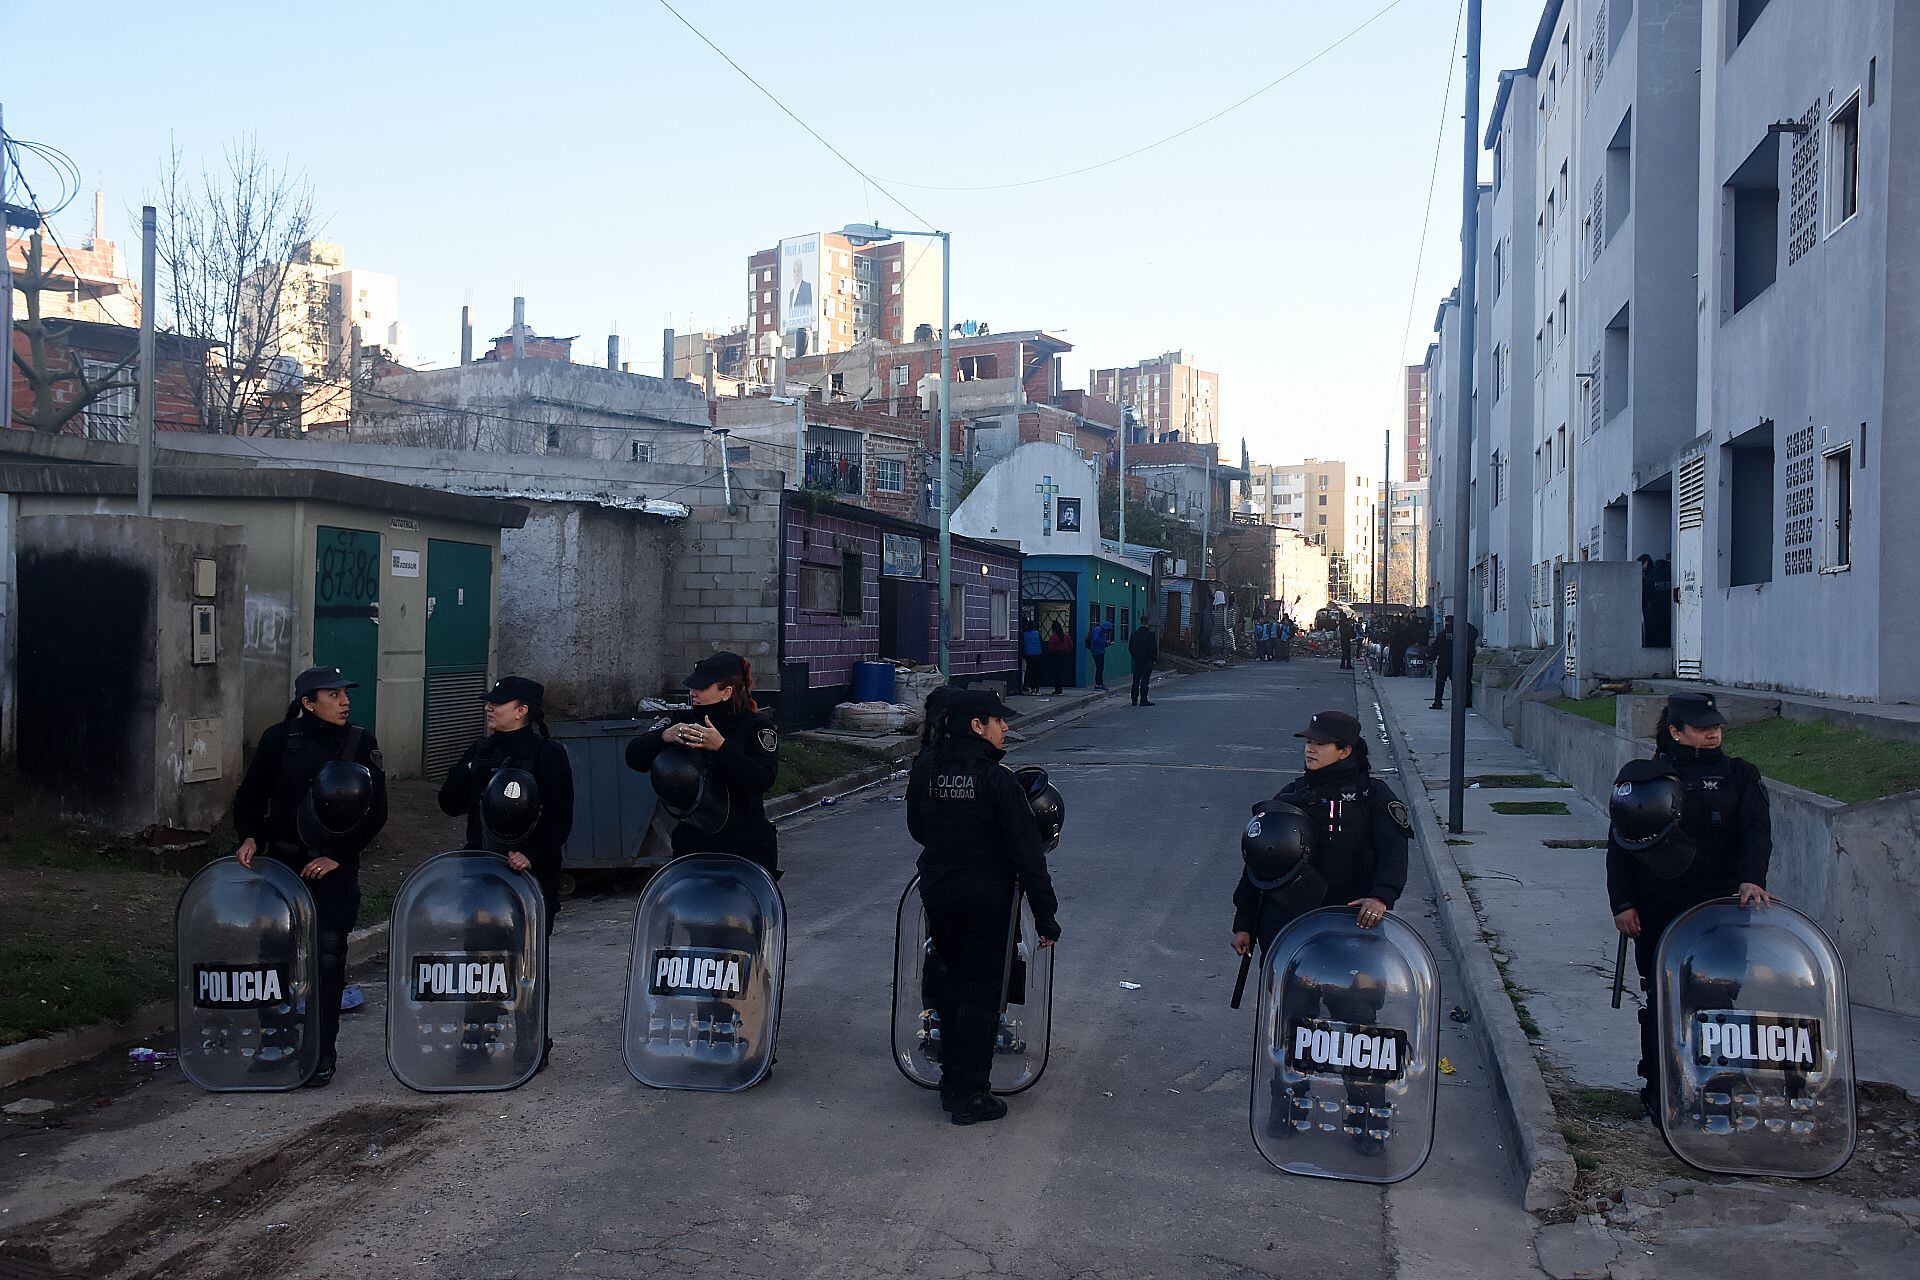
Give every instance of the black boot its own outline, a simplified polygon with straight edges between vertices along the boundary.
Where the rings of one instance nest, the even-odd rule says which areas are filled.
[[[997,1120],[1006,1116],[1008,1112],[1008,1103],[988,1092],[978,1092],[957,1100],[951,1110],[951,1123],[958,1125],[969,1125]]]
[[[315,1071],[302,1085],[306,1088],[320,1088],[327,1087],[336,1074],[337,1061],[336,1056],[332,1051],[328,1051],[322,1057]]]

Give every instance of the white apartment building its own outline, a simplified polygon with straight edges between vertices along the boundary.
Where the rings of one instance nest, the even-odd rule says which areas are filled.
[[[1347,462],[1308,459],[1296,465],[1252,464],[1247,479],[1239,482],[1235,511],[1296,531],[1326,549],[1330,558],[1329,592],[1339,600],[1367,599],[1373,577],[1378,500],[1377,481],[1360,473]]]
[[[1490,644],[1541,648],[1569,640],[1569,583],[1594,593],[1580,613],[1581,651],[1603,626],[1613,675],[1672,674],[1724,683],[1863,698],[1920,699],[1920,654],[1910,642],[1920,605],[1920,568],[1881,551],[1920,534],[1920,511],[1887,496],[1916,490],[1920,460],[1902,446],[1920,425],[1920,393],[1902,373],[1920,344],[1920,291],[1911,288],[1920,234],[1920,81],[1901,74],[1920,63],[1920,6],[1885,0],[1548,0],[1525,69],[1503,74],[1486,137],[1493,182],[1483,213],[1478,379],[1472,545],[1482,630]],[[1442,305],[1428,362],[1433,401],[1432,576],[1444,596],[1450,569],[1453,372],[1460,357],[1456,307]],[[1671,647],[1643,642],[1634,557],[1672,560]]]

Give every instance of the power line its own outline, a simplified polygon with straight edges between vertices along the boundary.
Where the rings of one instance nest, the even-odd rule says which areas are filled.
[[[786,115],[860,177],[892,200],[903,210],[918,220],[929,230],[934,229],[934,224],[886,187],[883,183],[856,164],[843,152],[790,108],[770,90],[764,86],[666,0],[658,0],[662,7],[721,58]]]
[[[1385,6],[1333,42],[1279,76],[1211,115],[1155,140],[1112,157],[1070,170],[1028,179],[999,183],[972,185],[941,185],[917,183],[899,179],[887,179],[897,185],[923,190],[946,192],[976,192],[1014,189],[1048,183],[1078,176],[1119,163],[1158,148],[1196,131],[1245,106],[1308,68],[1360,34],[1400,4],[1402,0],[1390,0]]]

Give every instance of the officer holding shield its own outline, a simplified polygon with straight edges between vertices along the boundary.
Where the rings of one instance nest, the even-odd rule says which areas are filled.
[[[306,880],[315,903],[318,940],[321,1056],[309,1087],[328,1085],[336,1070],[336,1045],[347,964],[347,939],[356,922],[360,901],[359,858],[387,821],[387,799],[382,755],[372,732],[349,723],[351,681],[336,667],[312,667],[296,677],[294,698],[283,721],[265,729],[234,796],[232,817],[241,842],[235,857],[247,868],[262,854],[290,866]]]
[[[1304,739],[1306,772],[1273,796],[1272,805],[1299,809],[1310,823],[1309,864],[1326,883],[1324,900],[1311,906],[1343,904],[1357,908],[1358,923],[1364,928],[1375,926],[1404,890],[1407,873],[1407,842],[1412,830],[1406,807],[1388,786],[1371,776],[1367,743],[1357,719],[1341,711],[1322,711],[1295,737]],[[1233,950],[1242,957],[1251,953],[1258,929],[1263,950],[1273,934],[1260,927],[1264,892],[1245,871],[1234,894]],[[1267,802],[1254,808],[1260,814]]]
[[[778,772],[778,735],[770,715],[760,710],[752,697],[753,678],[750,663],[736,652],[718,651],[699,662],[684,682],[693,706],[670,714],[652,729],[629,742],[625,762],[638,772],[649,772],[665,747],[679,747],[700,753],[712,779],[725,791],[726,819],[715,831],[683,821],[672,831],[672,848],[676,854],[704,852],[733,854],[757,863],[778,879],[778,846],[775,828],[765,815],[764,799]]]
[[[513,869],[534,875],[547,905],[547,929],[550,934],[561,905],[562,848],[571,831],[574,807],[573,782],[568,752],[550,737],[543,711],[544,686],[526,677],[510,676],[501,678],[484,697],[488,735],[475,743],[451,769],[437,797],[444,814],[467,817],[466,849],[492,848],[482,824],[482,801],[493,775],[503,769],[524,770],[536,783],[539,817],[532,830],[505,854]]]
[[[1007,963],[1008,931],[1018,889],[1026,894],[1043,948],[1059,940],[1058,903],[1046,864],[1042,834],[1026,790],[1002,761],[1009,709],[990,690],[954,689],[939,696],[937,736],[913,763],[907,788],[908,833],[923,847],[917,864],[929,934],[945,975],[934,996],[941,1027],[941,1102],[955,1124],[966,1125],[1003,1118],[1008,1104],[991,1093],[991,1069]]]
[[[1687,693],[1670,696],[1657,725],[1654,759],[1624,765],[1613,789],[1606,869],[1610,904],[1617,930],[1634,944],[1636,966],[1649,1001],[1640,1016],[1642,1099],[1656,1115],[1659,1107],[1657,977],[1654,966],[1660,936],[1683,911],[1710,899],[1737,896],[1743,906],[1767,907],[1773,901],[1765,886],[1771,853],[1771,825],[1767,797],[1759,770],[1749,762],[1722,752],[1725,719],[1711,694]]]

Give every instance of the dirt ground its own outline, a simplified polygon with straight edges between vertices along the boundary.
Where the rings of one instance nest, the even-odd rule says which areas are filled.
[[[1555,1220],[1565,1221],[1619,1201],[1626,1187],[1651,1187],[1671,1178],[1711,1178],[1678,1160],[1667,1147],[1658,1129],[1647,1118],[1633,1091],[1566,1087],[1554,1089],[1554,1102],[1579,1169],[1573,1202]],[[1899,1089],[1883,1084],[1861,1084],[1858,1095],[1858,1140],[1855,1153],[1845,1168],[1816,1184],[1822,1191],[1877,1202],[1920,1196],[1920,1106]],[[1738,1182],[1786,1187],[1807,1185],[1796,1180],[1749,1178]]]

